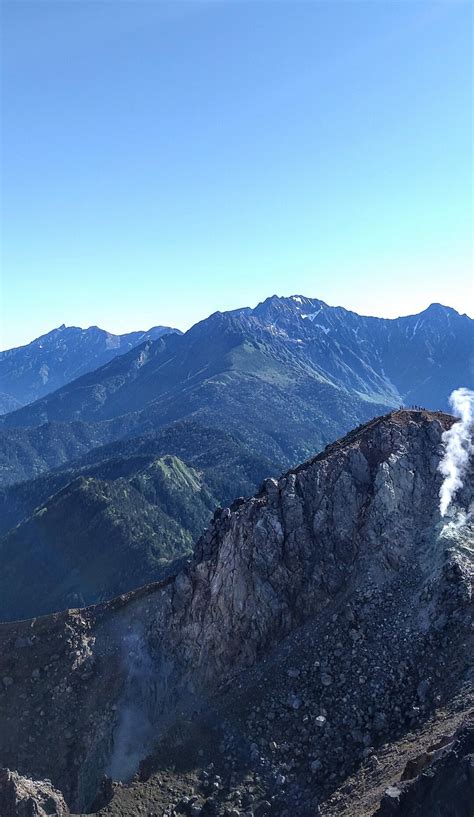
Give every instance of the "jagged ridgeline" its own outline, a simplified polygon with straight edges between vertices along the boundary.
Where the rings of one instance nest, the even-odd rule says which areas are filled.
[[[381,814],[419,815],[422,803],[442,805],[431,814],[469,817],[473,788],[468,761],[471,742],[473,655],[472,603],[474,475],[470,464],[444,518],[439,512],[444,433],[456,422],[443,413],[399,411],[369,422],[279,479],[268,478],[254,496],[217,511],[190,560],[174,576],[97,606],[0,626],[1,723],[0,756],[5,765],[39,781],[49,778],[73,811],[126,816],[155,813],[276,815],[370,817],[390,783]],[[102,781],[105,773],[125,782],[118,786]],[[452,796],[453,767],[456,771],[457,801]],[[443,742],[447,747],[441,761],[436,753]]]
[[[28,405],[3,417],[0,438],[0,482],[4,485],[27,479],[72,460],[101,445],[158,431],[180,420],[194,421],[204,428],[217,429],[236,435],[257,456],[273,462],[276,472],[301,461],[362,422],[395,406],[417,404],[433,409],[446,409],[449,393],[461,384],[473,388],[474,321],[454,310],[434,304],[421,314],[392,320],[364,317],[340,308],[329,307],[321,301],[302,297],[280,298],[274,296],[254,308],[212,315],[183,334],[169,333],[147,341]]]

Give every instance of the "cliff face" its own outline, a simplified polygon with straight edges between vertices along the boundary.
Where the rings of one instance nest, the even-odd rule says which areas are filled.
[[[336,777],[367,756],[366,750],[394,731],[425,717],[468,683],[473,645],[470,612],[472,576],[472,521],[456,512],[446,524],[439,515],[441,436],[454,420],[445,414],[401,411],[373,421],[278,480],[267,479],[257,496],[217,511],[192,560],[178,576],[98,606],[0,627],[0,756],[3,764],[24,774],[50,778],[63,792],[70,808],[85,808],[93,801],[104,771],[121,780],[130,777],[161,735],[192,713],[214,712],[229,724],[223,739],[231,769],[235,727],[229,709],[238,698],[246,711],[245,726],[239,725],[239,746],[260,759],[263,791],[295,783],[295,794],[286,791],[282,802],[300,804],[320,795],[328,781],[317,778],[321,768]],[[474,496],[472,472],[457,497],[458,511],[467,511]],[[283,742],[299,748],[289,772],[281,774]],[[247,709],[258,678],[257,711]],[[296,725],[287,712],[307,718]],[[287,668],[288,654],[296,664]]]

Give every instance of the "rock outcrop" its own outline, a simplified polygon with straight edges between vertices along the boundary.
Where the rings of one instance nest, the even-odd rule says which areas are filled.
[[[469,473],[448,521],[440,519],[438,507],[442,434],[455,420],[441,413],[400,411],[372,421],[278,480],[268,478],[257,495],[216,512],[190,563],[176,576],[95,607],[0,626],[0,755],[2,762],[24,773],[50,778],[63,791],[70,807],[83,811],[94,801],[104,772],[117,779],[129,780],[147,754],[153,759],[141,764],[142,774],[151,775],[159,762],[159,742],[172,757],[172,730],[184,731],[176,745],[186,745],[196,767],[206,755],[204,725],[196,735],[188,724],[201,721],[214,731],[211,744],[231,787],[238,768],[252,768],[260,803],[268,802],[278,815],[291,805],[294,814],[314,814],[318,804],[358,764],[366,762],[389,736],[415,726],[470,685],[472,678],[472,618],[473,530],[469,510],[474,494],[473,473]]]
[[[418,817],[423,814],[432,817],[472,817],[474,809],[474,720],[467,724],[446,744],[426,754],[422,760],[424,769],[410,780],[389,787],[374,817]]]
[[[70,813],[61,793],[55,789],[48,780],[37,781],[29,779],[7,769],[0,769],[0,811],[1,817],[67,817]]]

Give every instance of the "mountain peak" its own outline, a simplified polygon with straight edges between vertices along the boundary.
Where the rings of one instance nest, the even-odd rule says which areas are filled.
[[[426,308],[425,313],[436,314],[442,314],[459,315],[459,313],[453,308],[442,304],[437,302],[433,302]]]

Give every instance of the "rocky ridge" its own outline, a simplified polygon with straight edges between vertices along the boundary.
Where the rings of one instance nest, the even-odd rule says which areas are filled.
[[[370,422],[279,480],[266,479],[258,495],[217,511],[188,565],[176,576],[101,605],[0,627],[1,762],[23,774],[51,778],[74,811],[93,807],[102,814],[255,814],[335,814],[331,801],[351,775],[368,764],[376,768],[378,749],[450,708],[456,697],[458,720],[472,707],[473,641],[471,604],[473,532],[468,512],[474,495],[473,474],[469,474],[448,522],[440,520],[438,504],[442,434],[454,419],[441,413],[399,411]],[[103,773],[127,781],[139,767],[139,779],[130,786],[112,787],[104,802],[97,801]]]

